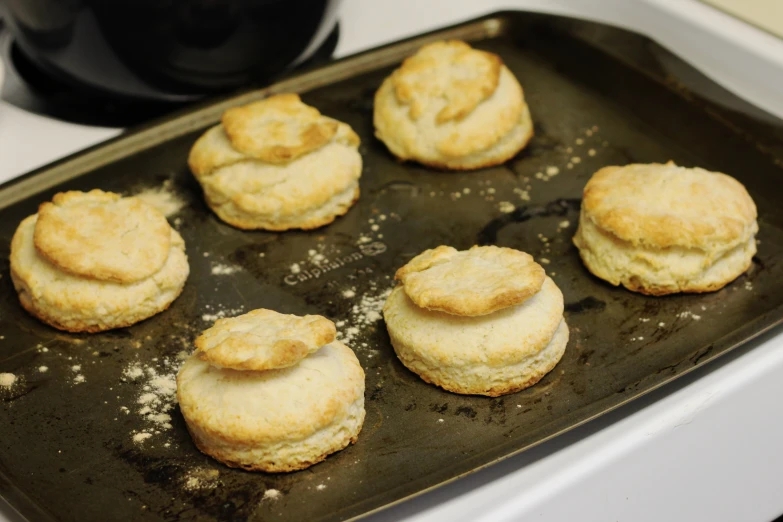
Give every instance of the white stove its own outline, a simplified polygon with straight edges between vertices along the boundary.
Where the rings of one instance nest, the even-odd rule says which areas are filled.
[[[768,521],[783,513],[781,486],[783,423],[778,397],[783,397],[783,330],[777,329],[740,349],[612,413],[510,459],[370,517],[374,520],[440,521],[569,520],[591,521],[650,520]],[[395,0],[344,0],[337,57],[502,9],[525,9],[585,18],[624,27],[650,36],[728,89],[777,117],[783,118],[783,40],[696,0]],[[121,133],[121,129],[70,124],[30,113],[0,100],[0,182]],[[11,508],[0,501],[0,522],[21,520]]]

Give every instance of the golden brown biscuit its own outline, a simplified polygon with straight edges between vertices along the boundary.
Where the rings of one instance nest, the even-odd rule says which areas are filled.
[[[497,396],[518,391],[536,383],[557,364],[564,352],[568,341],[568,328],[563,318],[563,297],[556,285],[526,254],[514,255],[508,249],[480,247],[459,253],[448,247],[440,247],[422,254],[403,269],[402,284],[394,289],[384,305],[383,312],[391,342],[400,361],[424,380],[455,393]],[[456,303],[462,315],[418,305],[412,294],[420,300],[422,296],[436,296],[453,309]],[[411,276],[426,274],[428,266],[443,267],[440,271],[428,274],[410,288]],[[474,300],[488,306],[469,307]],[[477,312],[466,316],[467,311]]]
[[[431,166],[459,170],[479,168],[499,164],[514,156],[527,144],[533,133],[529,110],[525,102],[522,89],[517,80],[496,55],[473,49],[466,43],[459,41],[441,41],[424,46],[414,55],[408,58],[384,82],[376,94],[374,120],[376,135],[399,159],[416,161]]]
[[[216,320],[214,326],[204,332],[195,340],[196,352],[198,357],[214,366],[243,370],[265,370],[289,367],[335,339],[336,331],[335,324],[322,316],[308,315],[303,317],[283,314],[268,309],[257,309],[241,316]]]
[[[196,446],[203,452],[232,467],[271,472],[283,472],[303,469],[323,460],[330,454],[356,442],[364,420],[364,373],[353,351],[334,339],[334,324],[318,316],[295,317],[264,310],[258,310],[243,316],[222,322],[209,330],[197,342],[198,351],[185,362],[177,377],[177,396],[180,408]],[[265,370],[246,370],[249,361],[268,363],[280,353],[303,346],[308,353],[296,355],[296,362],[289,357],[284,368]],[[216,367],[203,359],[214,349],[223,350],[221,363],[237,364],[236,368]]]
[[[204,190],[207,203],[222,220],[238,228],[282,231],[294,228],[311,229],[326,225],[347,211],[359,197],[359,181],[363,160],[358,152],[359,138],[348,125],[321,115],[317,110],[304,104],[296,94],[282,94],[226,111],[221,124],[211,128],[197,140],[190,153],[189,166]]]
[[[337,121],[322,117],[318,110],[302,103],[297,94],[281,94],[261,101],[227,110],[222,117],[222,125],[231,143],[238,151],[269,163],[286,163],[325,145],[335,137],[339,125]]]
[[[662,295],[680,292],[706,292],[720,289],[746,271],[756,250],[755,235],[758,230],[755,204],[743,186],[730,176],[697,168],[678,167],[671,162],[667,164],[633,164],[622,167],[605,167],[597,172],[585,187],[579,226],[574,241],[587,268],[595,275],[615,285],[622,285],[631,290],[650,295]]]
[[[544,281],[545,273],[542,267],[535,262],[532,256],[514,249],[492,246],[475,246],[468,250],[460,252],[450,246],[440,246],[418,255],[396,272],[395,279],[403,283],[406,294],[417,306],[430,310],[446,312],[454,315],[473,316],[489,314],[500,309],[519,304],[539,291]]]
[[[95,191],[88,193],[71,192],[54,196],[55,204],[76,207],[84,204],[86,211],[76,208],[55,209],[42,204],[45,211],[51,211],[43,231],[39,233],[39,215],[28,216],[18,227],[12,240],[10,260],[11,276],[22,306],[31,314],[56,328],[74,332],[95,332],[132,325],[166,309],[182,291],[189,272],[184,242],[179,234],[169,226],[165,238],[155,233],[158,221],[155,215],[158,211],[132,197],[129,205],[122,205],[118,195]],[[119,208],[124,211],[127,221],[143,227],[149,223],[153,232],[145,242],[140,239],[145,230],[126,231],[127,239],[107,237],[103,251],[98,248],[102,235],[98,215],[105,213],[108,233],[114,234],[123,229],[122,225],[111,222]],[[143,275],[156,266],[151,261],[162,246],[166,246],[166,255],[159,267],[148,276]],[[125,256],[138,260],[145,270],[138,270],[126,262]],[[67,231],[62,238],[55,238],[57,223],[62,223]],[[85,217],[88,222],[81,231],[77,222],[69,220]],[[47,255],[43,255],[35,242],[38,237],[46,247]],[[143,259],[144,248],[153,251],[149,259]],[[142,249],[142,253],[128,251],[129,246]],[[81,248],[87,255],[81,260],[77,254]],[[68,266],[72,271],[65,271],[61,266]],[[82,270],[88,275],[73,273]]]
[[[51,202],[40,204],[34,238],[36,248],[41,255],[64,271],[80,276],[101,280],[128,283],[149,277],[161,269],[169,255],[171,228],[165,217],[153,207],[134,197],[124,198],[118,194],[105,192],[96,189],[87,193],[75,191],[56,194]]]

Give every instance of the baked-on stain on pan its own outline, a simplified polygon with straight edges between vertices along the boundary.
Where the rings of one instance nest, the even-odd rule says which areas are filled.
[[[599,24],[545,15],[509,11],[371,51],[251,93],[219,102],[149,125],[0,187],[0,371],[17,375],[13,388],[0,388],[0,492],[30,520],[305,520],[322,521],[354,518],[407,498],[520,451],[619,406],[711,360],[779,323],[783,314],[783,207],[779,207],[783,124],[730,95],[646,38]],[[367,419],[357,443],[304,472],[274,475],[229,469],[196,451],[170,395],[179,355],[215,318],[263,307],[296,314],[317,313],[335,320],[366,370]],[[538,385],[519,393],[495,399],[453,395],[423,382],[397,362],[378,312],[396,269],[422,250],[443,244],[465,249],[474,244],[499,244],[534,254],[563,291],[571,339],[562,361]],[[8,275],[8,247],[16,225],[58,190],[98,188],[126,193],[163,185],[169,179],[170,191],[187,204],[170,219],[186,240],[192,272],[181,297],[166,312],[126,329],[93,335],[68,335],[46,327],[22,311]],[[603,165],[672,160],[728,173],[745,184],[759,207],[759,252],[750,272],[717,293],[651,298],[609,286],[586,272],[571,241],[577,222],[582,188],[592,173]],[[221,223],[208,210],[186,164],[188,150],[198,135],[217,121],[223,109],[281,91],[295,91],[324,114],[349,123],[361,138],[365,166],[358,205],[330,226],[307,232],[243,232]],[[521,81],[537,127],[530,147],[504,165],[474,172],[444,172],[395,161],[372,133],[372,96],[384,77],[406,56],[427,41],[458,37],[499,55]],[[691,73],[686,88],[664,67],[674,62]],[[728,110],[698,93],[722,96],[734,109]]]

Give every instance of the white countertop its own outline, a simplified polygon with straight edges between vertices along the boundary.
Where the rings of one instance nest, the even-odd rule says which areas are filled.
[[[442,521],[492,521],[532,519],[546,521],[657,521],[661,520],[768,521],[783,513],[783,495],[779,495],[783,453],[777,447],[783,436],[778,397],[783,397],[783,338],[778,330],[688,376],[602,418],[494,466],[373,516],[372,520]],[[344,0],[338,57],[501,9],[527,9],[577,16],[619,25],[649,35],[730,90],[783,119],[783,41],[694,0],[518,0],[514,1],[424,0]],[[116,134],[119,130],[77,126],[41,118],[0,103],[0,182]],[[0,522],[19,519],[7,505],[0,504]]]

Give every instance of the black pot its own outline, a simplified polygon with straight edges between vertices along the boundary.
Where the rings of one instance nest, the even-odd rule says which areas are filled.
[[[262,82],[307,59],[335,28],[337,7],[342,0],[0,0],[0,12],[21,51],[42,70],[70,83],[89,88],[108,95],[150,101],[188,101],[207,94]]]

